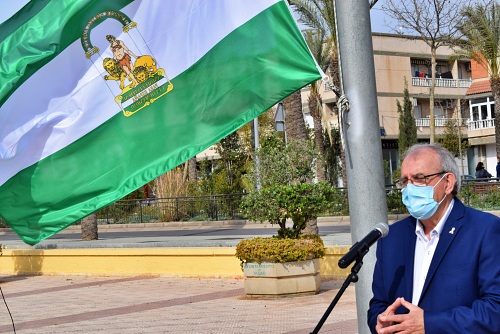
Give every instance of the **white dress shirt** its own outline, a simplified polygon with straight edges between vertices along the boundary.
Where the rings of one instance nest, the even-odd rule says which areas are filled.
[[[413,289],[412,304],[417,305],[419,301],[431,262],[435,252],[439,239],[441,233],[445,223],[452,209],[454,202],[453,198],[444,215],[435,227],[430,233],[430,240],[426,236],[421,222],[417,220],[416,228],[415,232],[417,237],[415,248],[413,282]]]

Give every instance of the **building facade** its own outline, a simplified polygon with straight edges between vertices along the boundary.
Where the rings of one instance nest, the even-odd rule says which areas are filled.
[[[482,66],[473,60],[471,60],[472,78],[472,84],[466,93],[469,104],[468,138],[475,164],[482,161],[487,171],[494,176],[496,176],[496,168],[497,160],[495,134],[495,113],[494,108],[495,104],[491,89],[489,77],[487,69]]]
[[[407,83],[410,97],[412,99],[417,128],[417,136],[419,141],[428,142],[430,138],[430,102],[431,70],[431,49],[421,38],[409,36],[379,33],[373,33],[372,37],[378,105],[379,119],[383,151],[383,157],[388,163],[391,172],[399,168],[399,156],[397,143],[399,130],[399,116],[397,108],[397,101],[403,104],[405,79]],[[462,125],[460,129],[460,136],[467,138],[467,120],[470,114],[466,93],[472,83],[472,75],[471,62],[467,60],[453,60],[454,51],[447,47],[439,47],[437,51],[436,82],[434,101],[435,131],[436,138],[442,134],[448,121],[457,122]],[[329,124],[334,125],[338,124],[338,116],[335,112],[336,96],[326,85],[321,90],[325,115]],[[462,174],[470,174],[469,162],[472,158],[468,157],[457,161],[462,169]],[[308,113],[307,98],[307,88],[303,93],[303,105],[305,113]]]
[[[399,168],[398,138],[399,130],[399,116],[397,108],[397,101],[403,104],[405,79],[406,80],[417,126],[417,139],[422,142],[428,142],[430,138],[430,121],[431,49],[420,37],[380,33],[373,33],[372,37],[379,119],[383,157],[392,173]],[[437,51],[436,82],[434,108],[436,138],[443,134],[447,122],[451,121],[461,125],[459,133],[460,137],[468,140],[470,147],[463,159],[456,159],[463,175],[474,175],[477,162],[482,161],[490,174],[495,175],[496,159],[494,124],[494,100],[492,95],[487,71],[474,61],[454,59],[454,51],[448,47],[439,47]],[[331,127],[338,125],[338,116],[335,109],[337,97],[325,83],[320,90],[323,101],[325,124]],[[309,113],[308,102],[309,88],[305,87],[302,91],[303,112],[307,125],[313,129],[312,118]],[[197,155],[198,160],[219,158],[213,147]],[[390,175],[385,182],[390,183],[392,178]]]

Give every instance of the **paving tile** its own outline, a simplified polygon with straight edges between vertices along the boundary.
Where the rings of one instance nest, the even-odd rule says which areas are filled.
[[[335,296],[342,283],[338,281],[323,281],[320,294],[270,299],[247,298],[244,294],[242,279],[209,279],[146,277],[119,277],[52,276],[18,277],[0,277],[0,286],[15,323],[16,332],[20,334],[55,334],[98,333],[102,334],[151,333],[239,333],[281,333],[286,334],[311,333]],[[350,285],[321,329],[320,333],[339,333],[352,334],[358,332],[354,287]],[[5,304],[0,302],[0,333],[13,333],[11,321]]]

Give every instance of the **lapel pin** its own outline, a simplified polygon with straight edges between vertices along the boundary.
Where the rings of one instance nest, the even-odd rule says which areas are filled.
[[[450,234],[454,234],[455,228],[454,226],[449,232]]]

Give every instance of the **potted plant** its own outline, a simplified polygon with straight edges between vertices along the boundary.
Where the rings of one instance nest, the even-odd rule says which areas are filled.
[[[326,253],[323,243],[319,235],[308,235],[303,233],[308,222],[317,218],[320,213],[324,212],[337,202],[338,191],[326,182],[313,183],[306,181],[313,171],[312,162],[316,157],[312,147],[302,143],[289,143],[286,147],[277,145],[269,147],[263,145],[259,155],[261,166],[261,189],[250,193],[244,197],[241,207],[242,214],[252,221],[268,222],[279,226],[276,237],[264,238],[260,237],[241,240],[236,248],[236,255],[241,262],[245,277],[245,291],[247,295],[273,295],[303,293],[317,293],[320,287],[319,260]],[[296,157],[296,162],[292,161],[289,157]],[[288,179],[282,177],[288,174]]]

